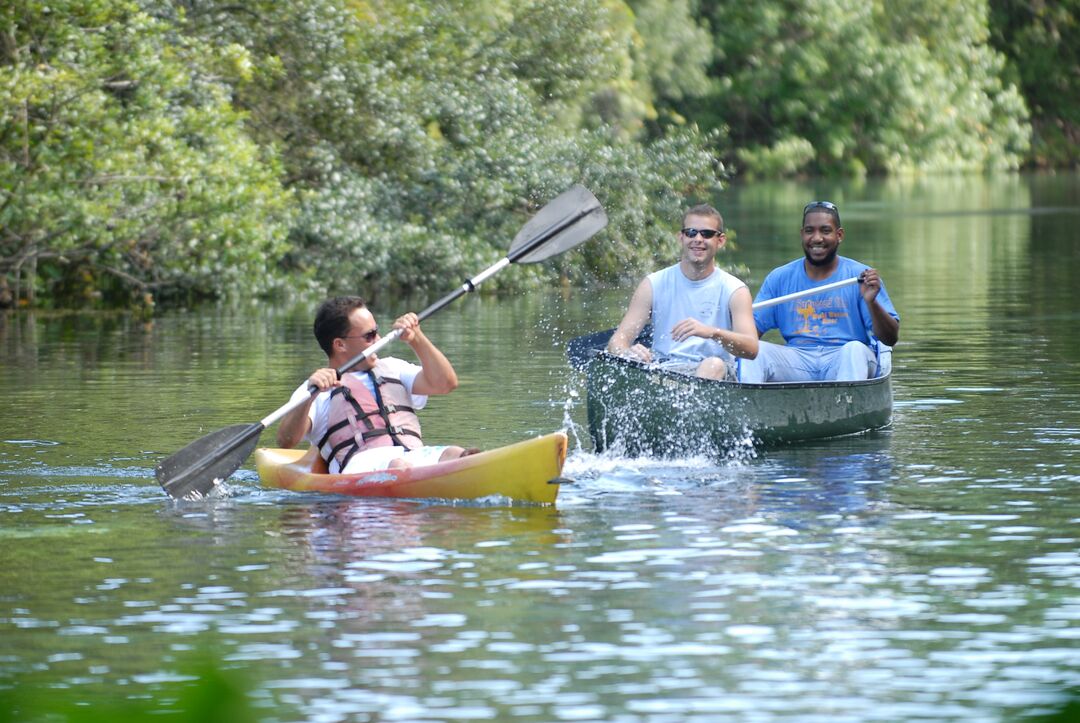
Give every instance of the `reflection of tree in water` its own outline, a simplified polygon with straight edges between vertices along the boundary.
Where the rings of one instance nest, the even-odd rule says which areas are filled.
[[[531,606],[503,603],[505,587],[548,577],[564,543],[559,512],[549,507],[461,507],[400,501],[338,500],[281,509],[281,535],[295,542],[299,553],[292,556],[291,584],[297,591],[327,591],[305,602],[304,616],[321,621],[326,640],[317,643],[323,664],[349,670],[354,684],[374,689],[436,674],[423,668],[450,664],[475,654],[471,646],[484,641],[492,631],[508,635],[522,626]]]
[[[307,544],[302,574],[315,579],[307,584],[334,588],[347,587],[354,591],[345,604],[350,618],[364,620],[399,618],[407,622],[432,612],[431,596],[426,595],[429,586],[451,589],[459,584],[460,572],[480,563],[490,565],[490,552],[476,546],[486,540],[506,541],[520,555],[522,546],[548,547],[563,539],[552,532],[559,522],[555,509],[538,507],[499,508],[442,506],[403,501],[378,502],[349,500],[282,508],[282,534]]]

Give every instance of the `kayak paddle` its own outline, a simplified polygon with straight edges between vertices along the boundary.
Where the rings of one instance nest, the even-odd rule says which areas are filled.
[[[513,240],[506,256],[418,314],[419,321],[424,320],[467,293],[474,291],[479,284],[512,263],[537,263],[575,247],[591,237],[607,225],[607,215],[597,200],[584,186],[576,185],[540,209],[521,229]],[[196,440],[164,460],[155,468],[155,475],[165,492],[175,499],[199,499],[238,469],[256,447],[260,434],[272,424],[308,400],[302,398],[288,403],[256,423],[231,425]],[[336,370],[340,377],[398,337],[401,330],[395,329]],[[308,390],[313,397],[320,392],[311,384]]]

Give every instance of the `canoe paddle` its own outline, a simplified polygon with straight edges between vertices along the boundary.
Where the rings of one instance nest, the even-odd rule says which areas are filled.
[[[607,225],[607,215],[597,200],[584,186],[576,185],[540,209],[521,229],[513,240],[507,255],[419,313],[418,318],[423,321],[467,293],[474,291],[479,284],[512,263],[537,263],[575,247],[591,237]],[[155,468],[155,476],[167,494],[176,499],[200,499],[240,467],[257,445],[260,434],[272,424],[308,400],[302,398],[288,403],[256,423],[231,425],[196,440],[164,460]],[[395,329],[337,369],[339,377],[359,364],[398,337],[401,330]],[[309,385],[308,390],[313,398],[319,393],[317,387]]]
[[[751,306],[754,310],[769,307],[797,299],[859,283],[861,283],[861,277],[852,277],[850,278],[816,287],[805,289],[789,294],[755,303]]]

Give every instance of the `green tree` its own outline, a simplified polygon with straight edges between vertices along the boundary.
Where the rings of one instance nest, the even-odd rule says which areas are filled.
[[[623,2],[586,0],[497,0],[480,4],[462,0],[420,2],[313,0],[282,3],[266,1],[240,5],[222,2],[162,3],[154,11],[220,46],[240,44],[253,56],[254,80],[236,95],[260,140],[280,146],[291,188],[297,190],[302,212],[290,235],[289,268],[308,276],[328,292],[349,289],[445,289],[447,277],[456,279],[497,259],[528,215],[574,182],[585,182],[603,201],[613,222],[605,244],[592,244],[545,267],[516,267],[493,280],[493,285],[515,285],[557,274],[580,276],[581,270],[610,277],[636,272],[659,251],[651,227],[661,218],[668,224],[689,193],[705,196],[717,189],[720,169],[697,130],[687,128],[648,144],[640,140],[650,92],[637,63],[634,16]]]
[[[1046,2],[1042,0],[990,0],[992,37],[994,45],[1010,58],[1020,86],[1031,109],[1034,130],[1031,160],[1036,166],[1080,166],[1080,2],[1073,0]]]
[[[35,291],[56,302],[79,303],[101,299],[107,302],[153,304],[154,295],[215,295],[236,287],[251,292],[267,288],[266,265],[282,254],[290,200],[277,179],[279,171],[273,152],[257,145],[245,134],[243,116],[232,108],[230,82],[242,83],[248,71],[248,53],[234,44],[209,51],[141,11],[137,4],[123,0],[12,0],[0,14],[0,276],[33,301]]]
[[[915,170],[974,170],[1018,167],[1028,146],[1027,110],[1015,86],[1003,82],[1004,58],[989,46],[986,0],[908,0],[864,2],[857,0],[767,0],[757,3],[719,2],[701,6],[702,19],[713,28],[716,49],[711,93],[685,105],[685,114],[708,127],[727,128],[740,170],[771,175],[800,172],[893,173]]]
[[[710,89],[709,69],[713,53],[712,34],[697,22],[691,9],[691,0],[627,0],[634,13],[634,42],[632,48],[635,76],[642,91],[647,120],[658,122],[652,132],[661,134],[665,124],[683,125],[687,120],[674,111],[674,105],[685,100],[704,96]]]
[[[688,20],[689,4],[676,3],[681,30],[665,29],[660,0],[640,0],[633,9],[621,0],[429,0],[255,0],[241,4],[219,0],[17,0],[0,11],[0,182],[0,279],[10,279],[17,297],[37,290],[48,303],[115,302],[264,293],[285,286],[323,292],[362,288],[367,293],[403,287],[433,291],[497,258],[529,214],[573,182],[584,182],[600,196],[613,220],[604,240],[542,267],[517,267],[498,277],[495,285],[514,286],[550,278],[635,275],[671,250],[662,242],[681,206],[715,193],[724,170],[693,123],[656,124],[656,99],[685,98],[705,87],[702,62],[682,73],[677,66],[707,37]]]

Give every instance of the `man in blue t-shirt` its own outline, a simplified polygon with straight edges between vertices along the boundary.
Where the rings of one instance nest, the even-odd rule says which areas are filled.
[[[899,317],[876,270],[837,253],[844,236],[837,207],[828,201],[815,201],[804,207],[801,234],[804,257],[779,267],[768,274],[756,298],[755,303],[854,277],[859,277],[859,284],[848,285],[753,311],[759,336],[776,328],[786,341],[786,346],[761,341],[757,358],[741,360],[740,381],[751,383],[835,380],[854,381],[876,377],[880,369],[873,339],[891,347],[898,341]]]

